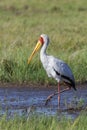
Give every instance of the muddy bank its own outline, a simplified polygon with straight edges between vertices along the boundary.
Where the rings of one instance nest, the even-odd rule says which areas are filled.
[[[44,84],[34,83],[36,84],[32,83],[26,83],[28,82],[20,83],[18,82],[14,83],[8,82],[10,83],[4,82],[0,82],[0,88],[3,87],[13,87],[14,89],[14,87],[18,88],[23,87],[36,88],[57,88],[57,83],[54,84],[56,85],[52,84]],[[76,82],[76,88],[79,88],[87,86],[87,81],[83,82]],[[65,88],[64,85],[61,85],[61,89],[64,89]]]

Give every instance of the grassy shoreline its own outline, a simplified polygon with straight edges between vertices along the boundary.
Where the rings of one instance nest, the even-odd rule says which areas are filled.
[[[85,130],[87,127],[87,113],[85,112],[84,114],[84,112],[73,121],[72,119],[66,119],[65,117],[61,117],[59,120],[57,116],[53,116],[39,115],[34,115],[30,117],[26,118],[25,117],[21,117],[17,116],[12,119],[6,120],[6,118],[4,115],[0,122],[0,130],[4,129],[9,130],[11,129],[16,130],[20,129],[22,130],[26,129],[24,130],[45,130],[43,129],[48,130],[48,129],[51,130],[55,130],[53,129],[58,130],[58,129],[61,130],[83,130],[83,129]]]

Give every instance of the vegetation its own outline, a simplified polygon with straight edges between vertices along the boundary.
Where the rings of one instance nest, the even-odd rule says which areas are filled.
[[[67,120],[63,117],[60,119],[59,119],[56,117],[41,115],[37,116],[39,115],[34,115],[30,117],[32,118],[26,118],[28,119],[21,117],[23,118],[19,117],[16,117],[12,119],[6,120],[6,119],[5,115],[0,121],[0,130],[12,130],[10,129],[15,130],[55,130],[53,129],[58,130],[58,129],[61,130],[83,130],[87,129],[87,113],[83,113],[83,114],[76,118],[74,121],[70,119],[67,119]]]
[[[39,52],[37,55],[32,61],[30,65],[27,64],[27,60],[31,53],[41,33],[49,34],[48,35],[50,39],[50,44],[47,50],[47,53],[51,54],[63,60],[68,63],[72,70],[75,76],[76,81],[83,82],[87,80],[87,35],[87,0],[43,0],[45,1],[39,0],[38,1],[32,0],[20,0],[22,1],[14,0],[1,0],[0,3],[0,82],[8,82],[21,83],[25,82],[30,83],[48,84],[50,83],[55,84],[54,80],[48,78],[43,68],[39,59]],[[87,112],[83,113],[77,118],[73,121],[70,119],[61,118],[63,119],[58,119],[58,117],[35,115],[27,118],[23,117],[16,117],[12,119],[7,119],[6,116],[3,116],[0,121],[0,130],[25,130],[55,130],[81,130],[85,130],[87,127]],[[81,99],[79,106],[83,104],[83,102]]]
[[[10,1],[8,0],[1,0],[0,3],[0,81],[3,82],[17,82],[24,83],[22,82],[37,83],[43,83],[47,84],[50,83],[54,83],[54,81],[53,80],[48,78],[40,62],[39,57],[39,52],[37,55],[33,60],[29,66],[27,64],[27,60],[31,53],[38,39],[40,34],[44,33],[49,35],[50,39],[50,44],[48,48],[47,53],[51,54],[63,60],[69,64],[75,76],[76,81],[78,81],[82,82],[87,80],[87,59],[86,61],[87,55],[87,35],[86,37],[87,31],[87,0],[58,0],[60,1],[54,0],[55,1],[49,0],[51,1],[47,0],[41,1],[43,0],[38,0],[38,2],[34,0],[23,0],[19,1],[15,0]]]

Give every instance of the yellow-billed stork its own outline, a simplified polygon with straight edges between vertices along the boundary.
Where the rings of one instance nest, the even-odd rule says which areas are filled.
[[[57,91],[58,97],[58,105],[60,105],[60,93],[68,90],[72,88],[71,87],[75,90],[76,90],[75,83],[74,75],[73,74],[69,66],[63,61],[50,55],[46,54],[46,49],[49,43],[49,38],[46,34],[42,34],[41,36],[40,34],[40,37],[36,45],[36,46],[33,51],[31,55],[28,59],[28,64],[29,64],[33,56],[39,49],[40,48],[41,48],[40,55],[40,59],[45,70],[46,70],[48,77],[53,77],[58,83],[58,93]],[[62,83],[62,82],[67,85],[67,88],[61,91],[60,90],[60,83]],[[49,99],[54,95],[56,95],[55,92],[54,94],[50,96],[48,96],[47,100]]]

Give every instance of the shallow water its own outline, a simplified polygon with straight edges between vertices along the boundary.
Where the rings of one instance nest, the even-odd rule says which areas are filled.
[[[23,115],[25,113],[27,114],[35,112],[40,114],[44,114],[43,113],[47,115],[54,115],[58,114],[59,116],[62,115],[63,115],[70,118],[74,118],[78,116],[81,111],[81,110],[85,108],[87,104],[87,89],[86,85],[82,87],[80,87],[76,90],[78,91],[75,91],[72,89],[68,91],[61,94],[60,108],[58,110],[58,103],[57,96],[54,96],[48,104],[48,105],[45,106],[45,102],[47,97],[48,96],[53,93],[54,93],[55,89],[56,91],[57,89],[53,87],[54,88],[39,88],[23,87],[0,87],[0,108],[1,106],[0,113],[1,115],[7,112],[9,116],[13,116],[14,114]]]

